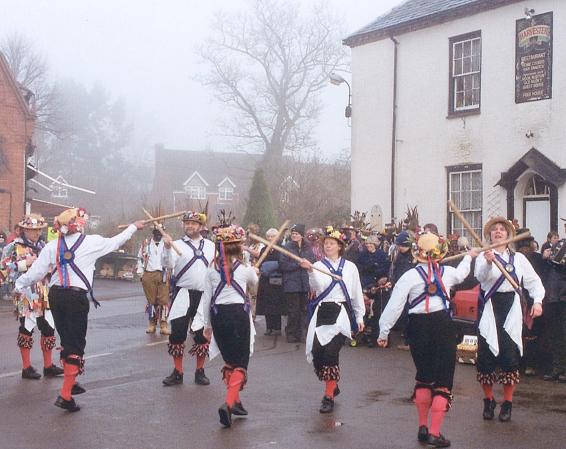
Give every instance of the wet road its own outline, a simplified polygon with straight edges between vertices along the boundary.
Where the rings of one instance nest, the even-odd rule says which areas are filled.
[[[236,421],[231,429],[224,429],[218,424],[217,408],[223,402],[224,390],[220,374],[221,360],[215,359],[205,367],[212,384],[206,387],[196,386],[192,381],[194,359],[185,359],[185,384],[177,387],[163,388],[160,381],[173,369],[164,337],[145,334],[144,302],[139,284],[102,281],[97,284],[97,296],[104,306],[97,310],[91,309],[88,338],[86,373],[80,380],[88,392],[76,398],[82,409],[79,413],[69,414],[52,406],[61,384],[61,379],[25,381],[20,378],[20,360],[15,342],[17,325],[5,303],[0,309],[0,448],[13,449],[51,448],[116,449],[174,448],[185,449],[223,448],[240,449],[367,448],[406,449],[427,447],[416,442],[416,411],[409,401],[414,373],[409,353],[395,349],[344,348],[341,354],[342,375],[341,390],[333,415],[319,415],[318,409],[323,389],[304,357],[304,345],[287,344],[281,337],[263,337],[263,320],[258,317],[256,351],[250,362],[249,382],[241,396],[250,416]],[[452,447],[461,449],[520,448],[562,449],[566,447],[566,385],[550,384],[532,378],[524,379],[519,386],[514,403],[513,419],[510,423],[486,422],[481,419],[482,401],[473,366],[458,365],[455,386],[455,404],[445,420],[444,432],[452,441]],[[41,369],[41,354],[37,343],[32,352],[32,363]]]

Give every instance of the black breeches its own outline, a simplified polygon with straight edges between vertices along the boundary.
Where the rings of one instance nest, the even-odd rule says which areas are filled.
[[[315,370],[319,371],[325,366],[339,366],[339,353],[344,344],[346,337],[342,334],[338,334],[326,345],[321,345],[315,333],[312,350],[313,358],[313,363]],[[316,326],[332,325],[336,323],[342,307],[338,304],[331,302],[323,302],[318,309]]]
[[[81,292],[69,289],[51,288],[49,292],[49,302],[54,320],[56,329],[60,337],[61,345],[62,349],[60,358],[65,359],[70,355],[74,355],[83,356],[86,344],[86,338],[89,309],[90,305],[85,292]]]
[[[189,290],[189,307],[185,316],[184,316],[171,320],[171,334],[169,337],[169,344],[181,344],[186,341],[190,323],[195,316],[197,312],[203,292],[195,290]],[[195,343],[199,344],[206,343],[206,340],[203,335],[203,331],[200,330],[194,334]]]
[[[417,370],[416,381],[421,383],[430,384],[437,388],[443,388],[452,389],[456,357],[457,336],[455,326],[447,312],[442,311],[425,314],[409,314],[407,332],[411,354]]]
[[[55,335],[55,330],[51,327],[43,316],[39,316],[41,317],[37,317],[37,321],[36,324],[42,336],[51,337]],[[30,332],[25,327],[25,318],[21,316],[20,321],[19,333],[29,336],[31,336],[33,332],[33,328]]]
[[[228,304],[217,306],[217,312],[211,311],[211,323],[215,339],[225,363],[233,368],[242,368],[247,370],[250,354],[250,320],[249,313],[244,310],[243,304]]]

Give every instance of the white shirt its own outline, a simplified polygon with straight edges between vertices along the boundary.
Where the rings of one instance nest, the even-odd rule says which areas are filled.
[[[75,257],[74,262],[92,286],[95,264],[97,259],[109,253],[118,249],[133,236],[137,229],[135,225],[131,224],[121,233],[111,238],[106,238],[99,235],[86,235],[84,240],[75,252]],[[16,291],[21,292],[23,288],[27,287],[43,278],[56,264],[58,239],[49,242],[43,249],[38,258],[32,265],[28,272],[20,277],[16,282]],[[87,287],[70,266],[68,266],[70,286],[81,288],[87,290]],[[70,249],[80,236],[80,232],[64,236],[67,247]],[[58,274],[54,273],[51,278],[49,285],[61,285]]]
[[[363,297],[363,292],[357,267],[352,262],[345,260],[342,273],[342,278],[350,295],[351,303],[356,319],[356,323],[363,323],[363,319],[365,312],[365,307]],[[315,291],[317,296],[321,294],[332,282],[333,278],[318,271],[314,270],[309,273],[309,282],[311,289]],[[330,292],[321,302],[334,302],[338,303],[345,302],[346,298],[339,284],[336,284]],[[327,260],[336,271],[338,269],[341,259],[340,257],[335,261]],[[317,261],[312,266],[328,271],[328,269],[321,261]]]
[[[396,283],[386,307],[381,316],[379,323],[380,330],[379,339],[386,340],[389,334],[391,329],[395,324],[402,313],[407,301],[410,302],[422,294],[426,288],[426,284],[415,267],[404,273]],[[442,281],[448,295],[453,286],[463,282],[470,272],[471,257],[467,254],[456,268],[449,266],[444,266]],[[443,310],[446,308],[442,297],[432,294],[429,298],[428,312],[431,313]],[[426,313],[426,303],[423,301],[407,311],[410,314],[421,314]],[[428,269],[427,264],[421,263],[417,265],[423,267],[426,274]]]
[[[201,301],[203,308],[203,316],[205,327],[210,327],[210,312],[212,296],[217,287],[221,281],[220,273],[216,269],[212,263],[206,272],[204,291]],[[250,266],[241,263],[233,272],[233,278],[247,294],[248,289],[256,286],[258,282],[258,277],[254,269]],[[242,304],[245,302],[243,297],[231,286],[226,285],[221,291],[215,301],[215,305],[228,304]]]
[[[164,246],[164,242],[155,242],[155,240],[151,239],[148,244],[142,245],[138,254],[138,257],[141,261],[141,272],[145,271],[150,272],[159,271],[163,271],[162,261],[162,257]],[[147,259],[147,265],[146,262],[146,257]]]
[[[519,281],[528,292],[535,303],[541,303],[545,295],[545,291],[542,282],[527,258],[517,251],[514,255],[515,272]],[[494,355],[498,357],[499,351],[496,323],[491,298],[484,304],[484,310],[478,326],[480,335],[484,337]],[[515,292],[514,301],[503,326],[505,330],[518,347],[521,355],[523,354],[522,335],[523,318],[519,294]],[[483,253],[476,258],[475,275],[481,285],[482,290],[487,293],[496,282],[502,274],[494,263],[488,263]],[[506,278],[496,292],[513,292],[514,289]],[[506,248],[503,253],[494,252],[504,260],[503,267],[509,261],[510,253]]]
[[[185,242],[189,241],[197,251],[202,241],[204,241],[203,254],[209,265],[212,263],[215,253],[215,247],[213,242],[207,239],[201,238],[193,240],[186,236],[182,239],[177,240],[173,243],[182,253],[180,257],[172,248],[164,248],[162,255],[162,263],[163,267],[173,269],[173,275],[175,276],[192,260],[195,255],[193,249]],[[182,275],[181,279],[176,280],[176,286],[188,289],[202,291],[204,290],[204,283],[208,267],[204,263],[202,259],[197,259],[189,269]]]

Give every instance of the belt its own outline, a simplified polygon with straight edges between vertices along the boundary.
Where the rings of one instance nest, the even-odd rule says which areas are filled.
[[[77,287],[74,286],[64,287],[58,285],[54,285],[50,287],[51,289],[60,290],[70,290],[83,293],[87,293],[87,290]]]

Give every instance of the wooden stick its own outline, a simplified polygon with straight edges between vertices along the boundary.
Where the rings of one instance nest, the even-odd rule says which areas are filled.
[[[279,252],[300,263],[304,260],[302,258],[287,250],[273,243],[272,248],[273,249]],[[315,270],[339,280],[343,279],[339,276],[314,266],[312,268]],[[254,234],[250,232],[249,237],[257,241],[261,242],[265,244],[270,244],[270,242],[265,239]]]
[[[449,206],[455,214],[470,233],[475,240],[480,244],[483,249],[488,245],[484,245],[481,239],[470,225],[463,215],[452,201],[453,200],[448,201]],[[496,258],[493,262],[496,266],[501,272],[506,279],[513,287],[517,292],[520,292],[519,286],[507,271]],[[500,243],[496,246],[500,246],[503,244]]]
[[[265,250],[258,260],[255,264],[254,266],[258,269],[261,264],[269,254],[272,248],[279,240],[284,231],[286,230],[290,222],[289,220],[285,220],[285,221],[281,226],[278,231],[273,241],[266,245]]]
[[[174,218],[181,216],[185,214],[185,211],[181,211],[183,212],[179,212],[165,215],[157,217],[151,219],[144,220],[144,224],[148,224],[159,220],[164,220]],[[130,225],[119,225],[118,227],[119,229],[123,229],[129,226]]]
[[[503,245],[505,245],[531,237],[530,232],[525,232],[496,244],[492,244],[481,248],[479,252],[483,252],[497,247]],[[467,254],[467,251],[462,253],[447,257],[441,260],[441,263],[454,260],[461,258]]]
[[[153,218],[149,212],[146,209],[142,208],[144,212],[148,217],[149,218],[148,222],[155,222],[157,226],[155,227],[158,229],[162,236],[168,236],[162,228],[161,224],[157,223],[158,218]],[[175,242],[171,241],[171,246],[180,257],[182,254],[180,250],[178,248],[174,243]]]

